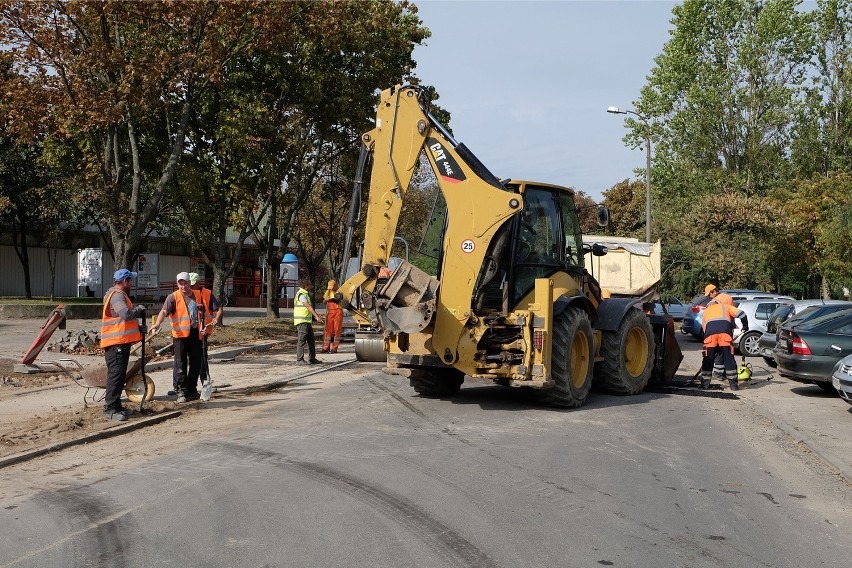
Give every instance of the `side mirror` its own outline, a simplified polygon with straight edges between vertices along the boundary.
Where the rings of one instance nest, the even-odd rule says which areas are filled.
[[[600,205],[597,210],[596,216],[596,220],[597,224],[601,227],[607,227],[610,223],[610,213],[607,207]]]
[[[608,247],[599,243],[595,243],[591,248],[592,256],[605,256],[608,252]]]

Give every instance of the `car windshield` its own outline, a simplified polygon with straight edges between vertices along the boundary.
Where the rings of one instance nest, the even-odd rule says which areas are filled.
[[[790,315],[794,308],[789,303],[784,305],[780,306],[771,314],[767,324],[767,331],[774,332],[779,324],[785,321]]]

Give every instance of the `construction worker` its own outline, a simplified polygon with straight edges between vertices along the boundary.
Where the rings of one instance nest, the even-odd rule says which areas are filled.
[[[213,295],[211,290],[206,288],[200,278],[198,273],[192,272],[189,275],[190,283],[196,303],[204,309],[203,333],[209,336],[213,333],[213,329],[221,320],[223,312],[223,308],[217,298]],[[207,378],[206,366],[202,363],[199,373],[200,380],[203,385],[206,382]],[[206,357],[206,352],[201,354]]]
[[[180,271],[176,277],[178,289],[167,297],[152,328],[155,332],[159,330],[166,316],[170,318],[174,354],[173,383],[177,397],[176,402],[181,403],[201,398],[197,386],[201,364],[202,348],[199,332],[198,304],[191,288],[189,273]]]
[[[103,304],[100,346],[104,349],[107,372],[107,384],[105,393],[103,417],[113,421],[126,421],[128,415],[133,411],[122,407],[120,399],[125,382],[131,347],[134,342],[141,341],[144,333],[144,323],[141,328],[136,318],[145,316],[145,306],[134,307],[129,297],[132,282],[139,274],[122,267],[114,273],[114,286],[107,291]]]
[[[704,333],[704,348],[702,366],[702,389],[709,388],[715,360],[717,353],[721,354],[724,372],[727,376],[731,390],[738,390],[737,365],[734,356],[734,349],[732,341],[733,329],[733,318],[740,318],[743,331],[749,330],[746,313],[733,306],[733,300],[730,295],[717,293],[704,311],[702,318],[702,326]]]
[[[328,283],[326,291],[324,293],[324,300],[327,309],[322,353],[336,353],[339,347],[342,332],[343,312],[340,301],[335,298],[337,287],[336,281],[332,279]]]
[[[293,311],[294,323],[298,332],[296,358],[299,365],[322,363],[315,357],[315,341],[312,323],[314,317],[320,323],[324,323],[323,318],[313,309],[310,293],[313,285],[309,279],[299,279],[300,288],[296,292]],[[304,351],[306,346],[308,347],[309,357],[307,363],[304,358]]]

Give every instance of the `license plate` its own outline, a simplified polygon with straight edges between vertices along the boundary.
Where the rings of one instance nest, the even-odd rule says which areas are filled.
[[[840,390],[840,382],[838,378],[836,377],[832,377],[832,384],[835,389]]]

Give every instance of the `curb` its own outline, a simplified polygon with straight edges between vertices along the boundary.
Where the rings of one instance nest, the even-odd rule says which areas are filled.
[[[0,459],[0,469],[39,457],[49,453],[56,452],[78,445],[105,439],[127,433],[171,419],[179,417],[183,414],[183,410],[176,410],[98,432],[83,437],[20,453]],[[353,358],[344,361],[305,372],[293,377],[264,384],[240,388],[223,392],[223,394],[251,394],[256,392],[276,390],[298,380],[351,364],[357,360]],[[217,353],[223,359],[244,352],[244,350],[234,349]],[[253,346],[252,349],[265,350],[270,348],[280,342],[274,342],[260,346]]]
[[[178,410],[137,421],[129,424],[108,429],[79,438],[24,452],[0,459],[0,469],[50,453],[55,452],[74,446],[109,438],[136,430],[168,420],[182,415],[183,411]]]

